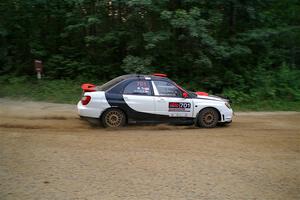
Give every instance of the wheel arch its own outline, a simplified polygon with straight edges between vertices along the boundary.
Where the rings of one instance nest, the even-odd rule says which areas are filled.
[[[208,107],[205,107],[198,111],[196,118],[197,120],[198,118],[198,117],[201,111],[203,111],[205,109],[210,108],[216,110],[218,114],[218,121],[221,121],[222,117],[221,119],[221,113],[219,109],[215,107],[211,106],[206,106]]]
[[[119,107],[116,106],[107,108],[105,110],[104,109],[100,115],[99,119],[101,120],[104,113],[108,111],[108,110],[115,109],[121,110],[125,115],[126,120],[125,118],[126,122],[127,124],[128,122],[128,116],[125,110]]]

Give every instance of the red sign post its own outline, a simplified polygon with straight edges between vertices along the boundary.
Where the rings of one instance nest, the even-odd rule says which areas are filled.
[[[43,69],[43,65],[41,60],[35,60],[34,62],[35,70],[37,73],[37,79],[41,80],[39,79],[41,79],[41,74]]]

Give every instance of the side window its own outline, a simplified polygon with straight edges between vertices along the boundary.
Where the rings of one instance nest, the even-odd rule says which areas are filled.
[[[159,94],[159,96],[163,96],[176,97],[182,97],[182,92],[174,85],[173,84],[166,81],[153,81],[156,87]]]
[[[145,81],[141,80],[142,81],[134,81],[128,84],[125,88],[123,93],[125,94],[142,95],[149,95],[150,97],[151,93],[150,83],[149,81]]]

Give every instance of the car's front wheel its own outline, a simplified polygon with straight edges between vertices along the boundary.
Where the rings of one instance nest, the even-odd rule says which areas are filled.
[[[201,110],[198,115],[197,120],[197,125],[204,128],[211,128],[216,127],[217,124],[219,119],[218,111],[216,109],[212,108],[206,108],[202,110]]]
[[[122,111],[118,109],[110,109],[106,111],[105,112],[102,117],[102,123],[104,127],[113,127],[111,128],[121,127],[125,125],[126,123],[126,117],[123,111]]]

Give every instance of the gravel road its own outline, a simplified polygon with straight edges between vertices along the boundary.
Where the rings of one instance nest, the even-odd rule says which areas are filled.
[[[230,126],[211,129],[199,129],[194,127],[161,125],[155,126],[131,126],[120,129],[105,129],[91,126],[78,118],[75,105],[56,104],[50,103],[13,101],[6,99],[0,99],[0,200],[15,200],[39,199],[48,200],[89,199],[101,200],[128,199],[132,200],[187,199],[203,200],[246,199],[300,199],[300,113],[294,112],[265,112],[237,113]]]

